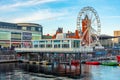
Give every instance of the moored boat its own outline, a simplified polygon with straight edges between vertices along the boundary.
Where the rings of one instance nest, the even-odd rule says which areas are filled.
[[[99,65],[101,63],[97,61],[86,61],[85,64],[94,65]]]
[[[119,64],[116,62],[102,62],[101,65],[110,66],[117,66]]]
[[[120,62],[120,55],[118,55],[116,56],[117,62]]]

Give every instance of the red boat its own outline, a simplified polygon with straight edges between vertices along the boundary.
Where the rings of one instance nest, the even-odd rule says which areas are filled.
[[[80,65],[80,61],[78,60],[71,60],[71,65],[76,66]]]
[[[97,61],[88,61],[86,62],[85,63],[85,64],[94,65],[99,65],[101,63]]]
[[[117,55],[116,58],[117,58],[117,62],[120,62],[120,55]]]

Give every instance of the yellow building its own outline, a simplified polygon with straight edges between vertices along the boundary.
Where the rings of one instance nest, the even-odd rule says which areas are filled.
[[[114,30],[114,36],[120,36],[120,30],[116,30],[115,32]],[[120,37],[116,38],[114,38],[114,43],[120,43]]]

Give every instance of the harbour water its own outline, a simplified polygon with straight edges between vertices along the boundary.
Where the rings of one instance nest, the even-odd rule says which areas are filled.
[[[32,65],[21,63],[4,63],[0,64],[0,80],[119,80],[120,78],[120,67],[118,66],[110,66],[96,65],[98,66],[94,65],[82,65],[82,77],[78,79],[75,79],[67,77],[55,76],[51,74],[47,74],[47,76],[45,72],[42,73],[41,70],[39,73],[39,69],[40,67],[43,71],[48,70],[50,69],[46,69],[50,67],[44,67],[46,66],[39,67],[36,65]]]

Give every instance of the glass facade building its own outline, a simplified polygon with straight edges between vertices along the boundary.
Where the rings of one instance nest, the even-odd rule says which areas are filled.
[[[40,40],[42,39],[43,31],[43,27],[41,25],[33,23],[19,23],[13,24],[15,23],[0,22],[0,46],[3,47],[13,47],[11,46],[16,47],[22,47],[20,46],[30,47],[31,43],[32,45],[31,41],[34,40]]]

